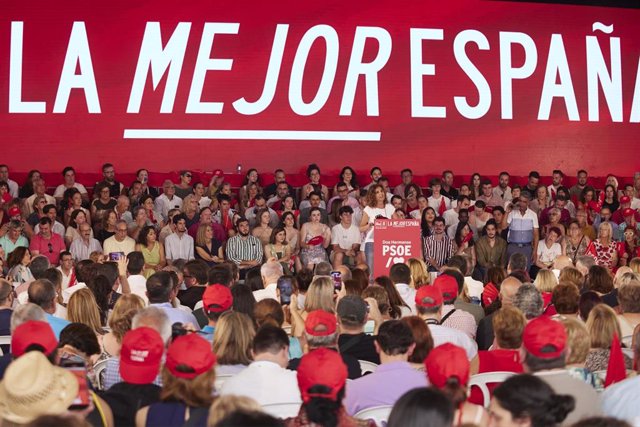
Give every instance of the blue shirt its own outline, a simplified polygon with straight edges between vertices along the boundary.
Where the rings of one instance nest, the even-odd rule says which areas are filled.
[[[214,333],[215,331],[215,327],[209,325],[205,325],[201,330],[201,332],[199,335],[206,340],[210,342],[212,342]]]
[[[163,310],[167,315],[172,325],[175,323],[183,323],[181,324],[191,323],[196,330],[200,330],[200,327],[197,320],[193,314],[187,312],[177,308],[175,308],[168,302],[164,303],[153,303],[148,305],[157,307]]]
[[[638,405],[638,395],[640,392],[640,375],[613,385],[604,390],[601,396],[603,411],[606,415],[621,419],[626,421],[632,425],[639,425],[640,421],[640,405]]]
[[[71,323],[66,320],[52,315],[46,312],[46,318],[52,329],[57,339],[59,340],[61,331],[68,325]]]

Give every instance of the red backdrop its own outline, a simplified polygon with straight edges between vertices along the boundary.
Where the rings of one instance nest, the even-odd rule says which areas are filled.
[[[535,168],[546,174],[558,167],[572,175],[582,166],[595,175],[631,176],[640,164],[637,149],[639,124],[631,120],[634,101],[640,117],[640,88],[636,87],[640,46],[639,10],[473,0],[443,1],[327,1],[316,4],[293,1],[267,2],[228,2],[197,0],[188,2],[119,0],[108,2],[22,0],[4,0],[0,20],[0,120],[4,161],[16,172],[35,168],[56,172],[69,163],[84,172],[96,172],[104,161],[112,161],[120,172],[130,172],[142,166],[158,172],[184,168],[235,170],[237,163],[267,172],[278,166],[295,173],[315,161],[326,171],[336,171],[346,163],[362,171],[377,163],[388,172],[411,166],[419,175],[451,168],[458,174],[481,173],[495,175],[504,168],[520,176]],[[310,28],[322,24],[332,27],[338,39],[337,68],[326,103],[312,115],[297,115],[289,102],[291,71],[301,39]],[[180,22],[191,23],[172,114],[159,113],[168,78],[166,72],[155,89],[148,74],[138,113],[126,113],[147,22],[159,22],[165,45]],[[357,26],[386,29],[392,42],[390,56],[377,74],[379,115],[367,115],[364,77],[359,78],[351,115],[339,115]],[[125,129],[291,130],[304,131],[363,131],[380,133],[380,141],[324,141],[141,139],[123,139]],[[72,89],[65,112],[53,112],[74,21],[84,23],[101,112],[89,114],[84,89]],[[191,114],[186,109],[205,22],[239,23],[237,34],[216,34],[210,56],[234,60],[230,71],[207,71],[201,101],[223,102],[222,114]],[[553,98],[548,121],[538,119],[552,35],[561,34],[572,84],[579,120],[570,121],[564,99]],[[454,40],[464,30],[478,30],[486,39],[489,48],[481,51],[475,43],[466,44],[467,56],[487,82],[491,98],[487,112],[477,119],[463,118],[453,101],[455,96],[464,96],[472,107],[479,101],[478,89],[454,56]],[[241,115],[231,104],[241,97],[253,102],[261,96],[277,24],[289,24],[280,73],[272,103],[258,115]],[[534,59],[518,43],[511,46],[512,61],[507,63],[500,45],[501,32],[522,33],[533,41],[537,56],[530,77],[513,80],[512,119],[503,118],[501,80],[506,77],[505,64],[517,68]],[[621,82],[614,82],[610,103],[621,107],[612,115],[603,89],[596,87],[588,100],[588,73],[596,68],[598,58],[587,61],[587,36],[594,36],[601,47],[606,71],[620,67]],[[314,98],[325,67],[325,43],[321,38],[313,44],[303,73],[302,100],[307,104]],[[435,75],[418,76],[412,84],[411,30],[441,28],[443,40],[424,40],[422,62],[435,65]],[[22,77],[22,89],[12,100],[46,102],[45,113],[21,113],[9,108],[10,64]],[[446,107],[446,118],[412,117],[412,93],[419,95],[418,81],[423,81],[421,104]],[[363,63],[374,60],[379,52],[377,40],[366,40]],[[611,62],[609,42],[620,43],[620,59]],[[593,22],[614,26],[612,34],[592,30]],[[22,49],[18,49],[16,23],[12,33],[12,22],[22,22]],[[589,120],[589,102],[599,114],[598,120]],[[86,64],[75,72],[86,74]]]

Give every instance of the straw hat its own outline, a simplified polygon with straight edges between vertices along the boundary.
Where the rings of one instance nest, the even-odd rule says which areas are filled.
[[[72,373],[51,364],[44,354],[36,351],[31,351],[13,361],[8,367],[3,380],[0,384],[0,416],[9,421],[20,424],[26,424],[41,415],[48,414],[59,414],[65,412],[75,399],[79,388],[77,380]]]

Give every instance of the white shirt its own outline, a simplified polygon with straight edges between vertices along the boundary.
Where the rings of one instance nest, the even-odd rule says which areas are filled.
[[[91,252],[102,252],[102,248],[98,240],[93,238],[90,238],[88,243],[83,240],[82,238],[78,238],[73,241],[70,246],[70,251],[75,261],[79,261],[89,259]]]
[[[368,206],[364,207],[364,211],[368,216],[368,223],[373,224],[377,216],[381,216],[387,219],[391,219],[392,216],[396,209],[390,204],[386,204],[384,208],[375,208]],[[365,238],[365,243],[372,243],[374,240],[374,230],[372,227],[368,232]]]
[[[105,240],[103,247],[103,252],[107,255],[112,252],[122,252],[126,255],[135,250],[135,240],[127,236],[123,241],[118,241],[114,235]]]
[[[55,221],[52,228],[52,232],[59,234],[63,239],[64,239],[66,231],[64,226],[59,222]],[[39,222],[34,228],[34,234],[38,234],[40,231]]]
[[[474,279],[470,276],[465,276],[464,281],[465,285],[467,289],[468,296],[471,298],[476,298],[480,299],[482,293],[484,289],[484,286],[482,282]]]
[[[340,223],[332,227],[331,232],[331,245],[338,245],[341,249],[346,250],[351,250],[354,244],[361,244],[361,234],[358,227],[352,223],[350,227],[346,228]]]
[[[143,275],[137,274],[139,275],[132,275],[128,276],[127,280],[131,289],[131,293],[136,295],[140,297],[144,300],[146,305],[148,305],[148,298],[146,294],[146,279]],[[118,290],[121,292],[121,289]]]
[[[185,232],[181,238],[178,233],[174,233],[166,237],[165,242],[165,253],[166,259],[170,260],[183,259],[188,261],[194,259],[194,239]]]
[[[278,300],[277,291],[277,283],[273,283],[268,285],[263,289],[253,291],[254,299],[258,302],[264,299],[270,299]]]
[[[220,391],[220,395],[237,395],[250,397],[256,401],[262,406],[271,404],[286,403],[302,403],[297,380],[296,372],[285,369],[275,363],[267,361],[256,361],[251,363],[248,367],[233,377],[225,381]],[[285,417],[292,417],[297,415],[299,409],[294,409],[288,414],[280,412],[276,416]]]
[[[31,215],[34,211],[33,206],[34,201],[37,196],[38,195],[34,194],[26,199],[24,206],[26,210],[27,215]],[[45,193],[43,197],[45,197],[46,203],[47,204],[51,204],[56,205],[56,199],[53,197]]]
[[[402,299],[410,308],[412,313],[416,313],[415,300],[416,290],[412,288],[407,284],[403,283],[396,283],[395,286]]]
[[[64,271],[63,271],[61,266],[57,266],[57,270],[61,272],[62,278],[61,289],[64,290],[68,288],[70,279],[73,273],[73,268],[70,270],[69,275],[65,275]]]
[[[476,342],[471,339],[467,334],[459,330],[440,325],[428,324],[428,327],[434,341],[434,348],[445,343],[451,343],[465,349],[468,359],[471,360],[476,356],[478,351]]]
[[[64,192],[68,189],[67,188],[64,184],[60,184],[56,189],[54,193],[54,197],[58,198],[62,198],[64,196]],[[87,194],[86,188],[81,184],[77,182],[73,184],[73,188],[76,188],[79,192],[83,194]]]
[[[8,185],[10,194],[13,198],[17,198],[19,195],[19,188],[18,184],[14,181],[8,178],[6,181]]]
[[[537,252],[538,260],[544,264],[549,264],[553,263],[558,256],[562,255],[562,249],[560,244],[556,243],[552,244],[551,248],[548,248],[546,242],[543,241],[538,244]]]
[[[619,383],[613,385],[605,389],[601,396],[603,411],[605,415],[624,420],[636,427],[640,426],[640,405],[638,405],[638,395],[640,392],[640,376],[636,376],[625,380]]]
[[[448,226],[452,226],[453,224],[457,224],[459,221],[459,216],[458,212],[454,209],[448,209],[448,210],[444,212],[442,216],[445,220],[445,225]]]
[[[640,209],[640,198],[634,197],[631,201],[630,209],[636,210]]]
[[[163,216],[164,221],[168,221],[168,214],[169,210],[176,208],[181,209],[183,202],[181,198],[175,195],[173,197],[170,201],[165,193],[156,198],[154,202],[155,207],[155,211],[159,212]]]

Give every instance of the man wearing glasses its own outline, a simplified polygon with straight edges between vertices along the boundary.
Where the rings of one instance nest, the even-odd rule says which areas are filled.
[[[5,224],[1,227],[7,232],[0,238],[0,245],[4,250],[6,258],[18,247],[28,247],[29,243],[27,239],[22,235],[23,228],[20,221],[13,220]]]
[[[192,174],[189,170],[184,170],[180,172],[180,184],[177,185],[175,189],[175,194],[182,199],[189,195],[193,193],[193,188],[191,184],[192,180]]]
[[[50,264],[53,266],[57,266],[59,261],[60,252],[66,250],[66,247],[63,239],[59,234],[52,232],[52,220],[48,217],[42,217],[39,222],[39,231],[32,238],[31,243],[29,248],[33,257],[38,255],[42,255],[49,259]]]
[[[104,241],[104,254],[108,255],[111,253],[117,253],[122,252],[125,256],[134,251],[135,249],[135,240],[129,237],[127,233],[128,229],[127,222],[123,220],[119,220],[116,224],[116,233],[112,236]]]
[[[155,206],[155,210],[161,213],[165,224],[169,219],[169,211],[173,209],[181,209],[183,204],[182,198],[175,195],[176,193],[176,187],[171,180],[165,180],[163,184],[163,194],[156,198],[154,202]]]

